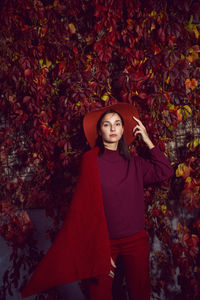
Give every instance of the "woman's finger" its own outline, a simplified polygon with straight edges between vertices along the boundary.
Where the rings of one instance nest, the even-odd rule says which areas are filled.
[[[135,117],[133,117],[139,125],[140,126],[143,128],[145,128],[145,127],[141,121],[142,120],[140,120]]]
[[[133,129],[133,131],[137,129],[140,129],[142,127],[140,125],[136,125]]]
[[[139,119],[134,116],[133,117],[139,124],[141,122],[140,119]]]
[[[135,136],[139,134],[140,132],[138,128],[137,130],[136,130],[133,132]]]
[[[142,120],[140,120],[135,117],[133,117],[139,125],[143,125],[141,121]]]
[[[111,265],[116,268],[116,266],[111,256]]]
[[[136,134],[141,133],[142,135],[142,128],[138,125],[136,125],[133,130],[133,132],[136,136]]]
[[[113,271],[110,270],[109,276],[113,278],[114,278],[114,274]]]

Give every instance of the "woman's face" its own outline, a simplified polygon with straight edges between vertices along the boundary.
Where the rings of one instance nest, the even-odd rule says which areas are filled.
[[[100,125],[100,129],[99,133],[102,137],[103,142],[105,147],[108,146],[108,148],[117,148],[119,140],[120,140],[124,131],[124,129],[121,118],[120,117],[117,113],[107,113],[103,118]]]

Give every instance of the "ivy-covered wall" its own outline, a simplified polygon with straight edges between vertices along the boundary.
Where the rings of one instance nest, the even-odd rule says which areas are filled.
[[[153,299],[159,299],[161,294],[167,299],[199,299],[200,295],[199,235],[200,231],[200,156],[200,138],[198,129],[200,125],[200,46],[200,3],[196,0],[176,0],[172,1],[160,0],[53,0],[2,0],[0,4],[0,140],[0,233],[12,250],[9,267],[3,278],[0,294],[3,300],[13,287],[18,287],[21,271],[24,267],[27,276],[37,264],[42,255],[33,236],[34,230],[26,208],[45,208],[46,216],[52,217],[53,225],[46,233],[52,241],[69,207],[76,180],[81,154],[88,149],[82,129],[82,119],[86,112],[120,101],[127,102],[136,105],[141,118],[154,142],[168,155],[174,165],[175,175],[171,182],[147,188],[145,192],[146,206],[146,225],[152,242],[158,238],[161,247],[152,253],[151,260]],[[185,131],[182,145],[176,143],[181,125],[182,131],[190,121],[189,129]],[[131,152],[140,152],[140,142],[138,139],[131,148]],[[180,287],[179,291],[173,292],[174,279]]]

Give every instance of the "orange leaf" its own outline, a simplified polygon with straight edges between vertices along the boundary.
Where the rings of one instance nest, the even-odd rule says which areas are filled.
[[[188,77],[185,81],[186,90],[189,90],[191,87],[191,81]]]
[[[179,164],[177,169],[176,172],[176,177],[183,177],[185,180],[188,176],[189,178],[190,172],[190,168],[183,163],[181,164]]]
[[[193,90],[197,87],[198,83],[196,79],[194,77],[191,81],[191,89]]]
[[[76,29],[73,23],[70,23],[68,26],[71,33],[74,34],[76,31]]]

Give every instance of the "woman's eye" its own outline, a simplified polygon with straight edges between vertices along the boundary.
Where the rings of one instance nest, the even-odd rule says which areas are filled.
[[[115,125],[119,126],[122,124],[118,123]]]

